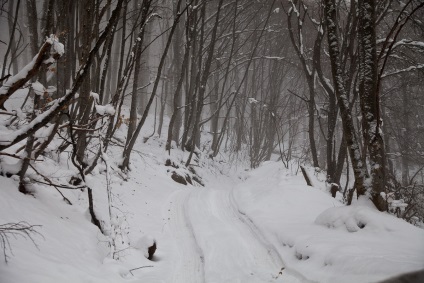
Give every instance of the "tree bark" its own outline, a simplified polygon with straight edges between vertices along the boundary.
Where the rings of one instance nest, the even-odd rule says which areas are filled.
[[[129,163],[131,152],[135,144],[137,138],[147,118],[147,116],[156,94],[159,82],[161,78],[161,74],[165,61],[176,27],[183,12],[179,12],[174,20],[174,22],[171,28],[169,36],[160,61],[156,77],[151,95],[141,118],[133,135],[127,138],[126,144],[123,153],[123,160],[120,166],[123,171],[129,169]],[[182,1],[183,0],[178,0],[178,10],[180,6]],[[187,9],[188,5],[184,8],[184,12]]]
[[[380,211],[384,211],[388,208],[381,194],[385,192],[386,178],[386,166],[384,142],[382,135],[380,116],[380,101],[378,90],[378,67],[376,45],[375,14],[375,0],[359,0],[359,52],[360,56],[359,85],[362,117],[364,129],[364,141],[369,151],[372,187],[370,193],[372,201]]]
[[[348,99],[344,84],[342,70],[340,64],[340,56],[336,15],[336,7],[335,0],[324,0],[327,31],[327,35],[330,57],[333,82],[335,86],[335,92],[338,99],[338,103],[342,119],[343,129],[351,160],[355,178],[354,190],[357,192],[357,196],[364,195],[366,191],[365,183],[366,171],[361,159],[360,149],[358,141],[355,135],[355,130]],[[353,191],[352,189],[348,195],[348,205],[352,202]]]

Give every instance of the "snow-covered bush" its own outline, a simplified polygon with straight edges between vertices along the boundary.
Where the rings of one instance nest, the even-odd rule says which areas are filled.
[[[424,227],[424,184],[415,183],[405,186],[398,182],[394,176],[390,176],[388,184],[388,188],[389,192],[387,194],[383,194],[383,196],[386,200],[388,204],[388,211],[392,214],[396,215],[397,217],[402,218],[414,225],[421,227]]]

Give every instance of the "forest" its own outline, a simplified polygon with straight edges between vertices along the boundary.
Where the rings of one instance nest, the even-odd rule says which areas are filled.
[[[207,178],[202,178],[202,162],[226,163],[230,167],[245,166],[247,171],[260,168],[269,161],[276,161],[285,169],[295,171],[310,185],[320,176],[326,194],[335,198],[348,207],[362,197],[371,201],[376,211],[385,212],[421,228],[424,223],[424,2],[419,0],[92,0],[2,0],[0,8],[0,174],[15,184],[19,193],[36,197],[41,187],[54,191],[66,205],[73,205],[76,199],[67,192],[81,191],[90,220],[102,234],[111,236],[112,258],[119,258],[117,238],[123,231],[112,228],[117,196],[113,188],[114,179],[127,182],[141,170],[134,158],[149,154],[152,147],[159,166],[167,167],[168,177],[174,184],[201,187],[208,184]],[[0,240],[6,260],[12,237],[19,235],[32,240],[38,232],[34,223],[0,219]],[[102,174],[106,186],[101,194],[92,178]],[[108,208],[108,222],[98,208],[104,199]],[[55,174],[52,168],[66,168],[68,174]]]

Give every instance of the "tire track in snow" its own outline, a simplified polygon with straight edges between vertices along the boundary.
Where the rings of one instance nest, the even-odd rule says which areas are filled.
[[[286,267],[286,265],[278,250],[264,235],[254,222],[245,212],[241,211],[234,196],[234,189],[232,189],[229,195],[230,201],[233,209],[239,216],[240,221],[246,225],[250,229],[252,233],[263,245],[268,251],[270,256],[277,262],[280,264],[282,272],[279,274],[284,280],[284,282],[306,282],[313,283],[316,281],[312,281],[303,276],[302,274],[292,269]]]
[[[239,209],[231,188],[221,190],[195,188],[176,192],[172,197],[170,227],[179,252],[179,257],[174,267],[173,282],[183,283],[190,282],[211,282],[215,283],[228,282],[252,283],[263,282],[281,282],[290,283],[309,282],[302,276],[291,270],[285,270],[280,274],[281,269],[285,266],[284,262],[275,246],[268,240],[250,218]]]
[[[297,280],[285,281],[277,276],[282,266],[282,262],[277,253],[254,233],[252,231],[249,226],[244,223],[238,212],[234,207],[231,201],[230,194],[230,190],[199,189],[201,190],[193,190],[189,196],[187,209],[198,243],[205,255],[205,274],[206,282],[256,282],[301,282]]]
[[[272,260],[280,269],[285,266],[284,262],[275,246],[266,239],[258,228],[254,223],[247,215],[247,214],[241,211],[234,197],[234,192],[232,189],[229,195],[229,201],[234,214],[237,216],[241,223],[248,227],[250,231],[255,238],[263,247],[267,252]]]
[[[191,283],[189,282],[198,283],[205,282],[204,271],[204,258],[203,253],[198,244],[194,234],[192,225],[188,218],[186,206],[187,205],[187,201],[190,195],[190,191],[178,191],[171,196],[171,200],[172,204],[170,208],[170,229],[176,241],[176,245],[178,249],[179,257],[175,264],[173,275],[172,282],[178,282],[182,283],[184,282]]]

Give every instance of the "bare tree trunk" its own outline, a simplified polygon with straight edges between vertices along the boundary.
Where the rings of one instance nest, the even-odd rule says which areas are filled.
[[[406,90],[403,94],[402,104],[403,108],[403,123],[402,144],[400,144],[401,152],[402,175],[401,179],[402,181],[402,185],[406,186],[409,185],[409,162],[410,140],[410,134],[411,132],[409,118],[410,114],[409,103],[409,90],[407,86],[405,86]]]
[[[200,81],[200,86],[197,104],[197,111],[195,121],[193,128],[193,134],[190,154],[186,162],[186,167],[190,164],[192,156],[195,150],[196,138],[200,135],[199,131],[201,114],[203,108],[204,102],[204,98],[206,90],[206,84],[210,73],[210,69],[214,52],[216,41],[217,30],[220,17],[220,11],[224,0],[220,0],[218,4],[215,23],[212,30],[212,34],[209,46],[209,48],[204,70],[203,69],[202,77]],[[203,7],[203,12],[205,14],[206,2]],[[204,22],[205,16],[203,15],[202,17]],[[204,23],[202,25],[204,29]]]
[[[8,17],[9,31],[9,43],[7,47],[7,49],[5,53],[3,62],[3,66],[0,78],[4,78],[7,66],[7,60],[9,56],[9,53],[12,53],[11,60],[14,60],[13,55],[15,52],[16,48],[15,39],[14,40],[15,35],[15,31],[17,23],[20,4],[20,0],[18,0],[13,18],[12,19],[14,5],[14,1],[9,2],[9,13]],[[14,64],[14,68],[18,68]]]
[[[36,0],[26,0],[27,12],[28,21],[29,29],[30,43],[32,56],[35,56],[39,48],[38,39],[39,38],[38,33],[38,26],[37,11]]]
[[[379,89],[377,84],[378,68],[376,45],[375,16],[375,0],[359,0],[359,41],[360,69],[359,73],[360,85],[359,89],[360,93],[361,109],[364,128],[364,140],[367,144],[369,151],[372,187],[370,193],[372,201],[380,211],[384,211],[388,208],[381,194],[385,192],[386,180],[386,167],[384,141],[382,135],[380,116],[380,106]]]
[[[141,118],[133,135],[127,138],[126,144],[123,153],[123,160],[121,165],[121,169],[126,170],[129,168],[129,163],[131,152],[135,144],[137,138],[145,122],[152,103],[156,95],[157,90],[159,82],[161,78],[161,74],[165,61],[176,27],[183,12],[179,12],[174,20],[173,24],[170,31],[169,36],[160,61],[156,77],[151,95]],[[182,0],[178,0],[177,10],[179,10]],[[185,11],[187,9],[187,5],[183,10]]]
[[[178,132],[176,129],[178,122],[178,116],[182,117],[181,116],[181,112],[179,108],[181,104],[181,90],[182,86],[188,66],[191,45],[194,35],[194,29],[190,29],[192,18],[189,16],[186,21],[186,36],[185,51],[180,74],[178,81],[175,87],[175,91],[173,97],[173,111],[172,115],[170,119],[168,130],[168,135],[165,149],[170,153],[171,147],[171,142],[178,140],[179,134],[179,130],[180,126],[178,126]],[[175,65],[179,64],[179,58],[177,59],[179,56],[179,53],[174,50],[174,61],[175,59],[174,67],[180,69]],[[179,45],[177,45],[178,40],[175,38],[173,48],[179,48]],[[174,72],[174,82],[177,77]]]
[[[343,171],[344,163],[346,159],[347,149],[346,140],[344,135],[343,133],[339,149],[339,155],[338,153],[337,163],[333,177],[333,178],[332,182],[336,183],[340,185],[340,179]]]
[[[11,49],[11,55],[12,67],[13,74],[17,74],[19,70],[18,69],[18,62],[16,56],[16,47],[17,49],[16,43],[15,36],[14,38],[16,24],[16,20],[11,16],[14,15],[13,10],[15,1],[13,0],[9,0],[8,19],[10,42],[9,42]],[[15,17],[18,17],[19,12],[20,0],[18,0],[15,15]],[[4,68],[7,66],[5,65],[2,67]],[[3,72],[2,77],[4,77],[4,73]]]
[[[316,87],[315,83],[316,77],[316,64],[319,64],[316,59],[317,56],[319,61],[319,48],[314,48],[314,62],[312,62],[312,66],[309,66],[304,51],[305,47],[302,38],[303,19],[300,18],[300,13],[296,12],[297,32],[296,36],[292,24],[292,19],[295,7],[295,3],[291,2],[292,6],[288,13],[287,21],[289,34],[291,42],[300,61],[308,85],[309,93],[309,98],[306,100],[308,112],[308,135],[313,165],[315,167],[319,167],[318,154],[316,146],[315,131],[315,97]],[[319,46],[319,44],[323,35],[318,31],[315,43],[315,47]],[[327,149],[327,152],[332,150]],[[301,6],[299,3],[299,10]]]
[[[328,42],[330,57],[333,82],[335,86],[335,91],[337,98],[342,119],[343,129],[351,160],[355,178],[354,188],[348,193],[348,204],[351,204],[353,195],[353,190],[356,190],[358,196],[360,195],[364,195],[366,191],[365,183],[366,171],[361,159],[360,149],[359,144],[355,135],[355,130],[352,117],[348,99],[344,84],[342,70],[340,64],[340,57],[336,16],[336,7],[335,0],[324,0]]]
[[[314,167],[319,167],[318,159],[318,155],[315,140],[315,88],[314,77],[312,77],[307,79],[308,81],[309,89],[308,112],[308,134],[311,152],[313,164]],[[327,149],[327,152],[331,151]]]
[[[28,193],[26,186],[25,176],[30,163],[33,158],[33,148],[35,139],[34,134],[32,134],[28,136],[25,148],[25,157],[22,162],[22,165],[19,172],[19,188],[18,188],[20,192],[25,194]],[[33,111],[31,115],[31,120],[35,119],[37,115],[37,107],[39,99],[39,95],[34,95]]]
[[[163,83],[162,87],[162,91],[159,102],[160,102],[159,122],[157,128],[157,132],[159,137],[161,137],[163,124],[164,120],[165,111],[166,107],[166,103],[168,99],[168,95],[169,91],[170,83],[168,79],[166,79]]]
[[[184,128],[181,140],[181,148],[183,152],[188,144],[189,135],[193,125],[192,121],[195,114],[196,100],[196,95],[198,80],[200,75],[199,64],[201,64],[197,61],[201,58],[201,51],[198,51],[199,49],[197,40],[193,40],[191,48],[190,67],[187,71],[189,71],[190,75],[186,77],[188,82],[186,85],[185,107],[184,116]],[[194,38],[199,36],[198,22],[199,18],[196,10],[191,12],[193,19],[190,27],[193,31]],[[197,1],[195,4],[197,5]]]
[[[137,91],[138,101],[137,112],[141,115],[144,111],[146,107],[148,100],[148,87],[144,87],[149,84],[150,80],[150,47],[148,46],[151,42],[152,25],[155,25],[155,21],[153,18],[153,23],[146,25],[144,34],[143,35],[144,39],[143,40],[144,44],[143,45],[143,52],[141,53],[140,62],[141,63],[139,75],[137,77],[139,89]]]
[[[95,1],[85,0],[80,3],[81,4],[79,13],[81,17],[82,24],[80,27],[79,32],[81,37],[80,62],[84,62],[86,60],[91,49],[92,31],[94,17]],[[90,96],[91,88],[91,79],[92,75],[91,68],[89,68],[80,90],[78,110],[77,117],[79,126],[83,128],[88,122],[90,114],[92,110],[93,100]],[[87,143],[87,132],[84,130],[79,130],[77,138],[77,150],[76,157],[79,163],[84,167],[87,165],[85,158]]]
[[[171,138],[171,140],[175,141],[178,147],[179,142],[180,132],[182,124],[182,112],[180,109],[182,105],[182,96],[180,92],[184,77],[187,69],[188,59],[181,64],[181,57],[186,57],[180,51],[183,47],[183,39],[183,27],[181,23],[179,23],[176,28],[175,35],[173,39],[173,64],[172,62],[173,69],[173,79],[172,77],[173,88],[172,89],[176,92],[172,98],[173,110],[171,118],[174,119],[172,125],[171,134],[168,129],[168,139]],[[173,3],[173,13],[175,18],[177,12],[176,7],[176,1],[174,0]],[[185,46],[189,45],[189,35],[186,35],[186,41]],[[171,119],[169,126],[171,127]],[[167,146],[170,145],[167,141]],[[191,51],[189,47],[188,52]]]
[[[144,36],[145,36],[147,22],[150,11],[151,0],[146,0],[148,1],[143,1],[141,16],[140,28],[140,32],[137,39],[140,43],[139,43],[134,55],[135,57],[134,74],[132,90],[131,99],[131,103],[129,124],[128,128],[127,137],[131,137],[136,129],[137,123],[137,108],[141,99],[140,95],[141,93],[138,89],[140,80],[142,81],[139,77],[141,75],[145,75],[140,72],[141,69],[142,59],[141,55],[143,51]]]

